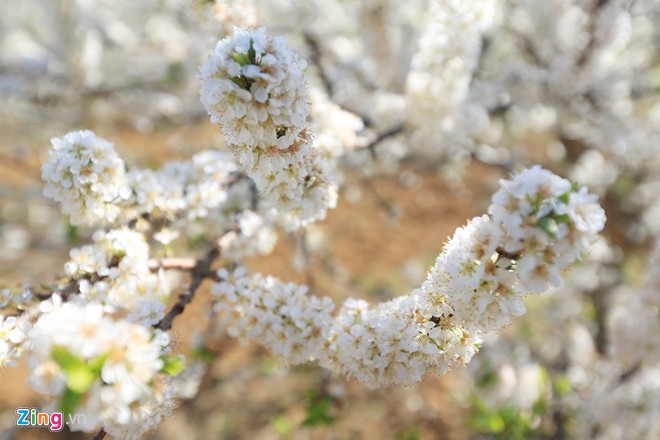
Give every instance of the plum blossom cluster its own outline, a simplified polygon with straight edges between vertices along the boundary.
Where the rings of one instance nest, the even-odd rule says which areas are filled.
[[[526,294],[542,292],[560,280],[554,275],[569,267],[587,248],[604,225],[605,217],[594,196],[546,170],[535,167],[523,171],[510,180],[501,182],[501,189],[495,194],[488,215],[473,219],[466,227],[458,229],[439,256],[422,286],[410,294],[372,307],[363,300],[348,299],[331,320],[329,315],[333,307],[326,299],[305,297],[298,286],[283,283],[271,277],[249,276],[242,268],[218,273],[221,280],[214,289],[220,321],[232,335],[263,344],[277,354],[295,352],[297,361],[316,360],[333,371],[355,377],[368,386],[412,385],[429,373],[441,374],[456,366],[469,362],[480,346],[482,335],[509,323],[511,319],[527,312],[521,300]]]
[[[598,196],[589,194],[586,187],[578,188],[565,179],[561,178],[538,166],[520,172],[513,180],[501,182],[501,189],[495,193],[489,212],[494,222],[508,233],[502,249],[509,254],[516,254],[524,250],[524,255],[516,262],[524,287],[529,290],[536,292],[545,290],[550,283],[556,286],[560,280],[560,272],[580,257],[589,245],[594,235],[603,228],[606,220],[604,210],[597,204]],[[547,234],[538,234],[539,229]]]
[[[551,286],[558,286],[561,280],[560,274],[582,255],[605,224],[605,214],[597,202],[598,197],[588,193],[585,187],[580,188],[544,169],[536,166],[519,173],[510,180],[500,182],[500,188],[493,196],[488,215],[475,219],[466,227],[457,231],[437,260],[423,289],[434,291],[446,291],[446,302],[452,309],[454,320],[472,323],[482,332],[507,324],[512,316],[521,316],[526,310],[521,300],[526,293],[541,293]]]
[[[319,349],[327,338],[332,319],[331,313],[335,306],[332,300],[327,297],[321,298],[307,295],[308,287],[290,283],[286,284],[273,277],[249,276],[244,266],[231,271],[222,268],[218,273],[223,281],[214,285],[212,292],[215,298],[214,311],[217,315],[219,324],[224,327],[230,336],[260,341],[264,346],[270,347],[279,358],[292,364],[299,364],[320,357]]]
[[[177,238],[176,231],[182,230],[189,236],[219,237],[229,229],[245,224],[245,230],[250,231],[251,245],[248,250],[247,243],[242,245],[247,255],[269,252],[275,240],[270,221],[262,215],[262,211],[255,201],[256,195],[252,182],[241,174],[232,154],[225,151],[205,151],[195,155],[188,161],[166,163],[160,170],[140,169],[131,170],[129,174],[135,193],[135,203],[130,210],[129,219],[148,214],[150,219],[162,219],[169,223],[169,228],[176,233],[169,236],[170,241]],[[161,238],[167,240],[168,233]]]
[[[197,362],[184,369],[184,357],[171,354],[170,336],[165,332],[132,320],[123,311],[112,313],[113,307],[80,294],[74,298],[55,293],[46,299],[28,306],[24,301],[20,309],[23,313],[13,316],[0,316],[0,367],[15,365],[15,361],[24,354],[29,354],[28,363],[31,372],[29,383],[36,390],[50,397],[52,407],[64,412],[84,413],[87,417],[74,420],[68,426],[73,431],[93,432],[101,428],[118,439],[137,440],[171,414],[178,401],[195,394],[205,368]]]
[[[30,351],[31,347],[29,335],[34,323],[43,311],[51,310],[55,306],[62,303],[60,294],[55,294],[46,300],[40,302],[28,283],[19,291],[13,291],[6,288],[0,291],[0,334],[0,370],[4,367],[15,367],[17,360]]]
[[[172,394],[164,389],[168,387],[167,365],[173,358],[168,356],[169,337],[166,333],[123,320],[115,320],[105,314],[102,305],[92,302],[82,305],[66,303],[39,318],[30,333],[32,348],[29,363],[32,373],[30,380],[33,387],[44,394],[59,398],[59,406],[64,412],[80,411],[88,416],[69,426],[73,430],[91,431],[103,426],[111,434],[120,434],[119,438],[138,438],[172,409],[174,403]]]
[[[301,130],[305,128],[309,109],[304,71],[306,63],[298,59],[296,54],[285,46],[283,37],[270,38],[263,27],[255,31],[235,29],[234,35],[219,41],[210,56],[200,69],[201,88],[200,93],[202,102],[211,116],[211,122],[220,124],[229,144],[252,148],[277,147],[285,150],[292,144]]]
[[[124,162],[120,159],[111,143],[96,136],[93,132],[87,130],[67,133],[63,138],[52,138],[49,161],[42,166],[42,177],[46,182],[43,194],[59,203],[63,213],[70,216],[71,223],[75,225],[92,225],[98,223],[99,219],[110,222],[116,221],[121,212],[120,204],[132,196],[125,172]]]
[[[247,174],[253,179],[261,197],[262,209],[271,214],[287,231],[295,230],[325,217],[327,209],[336,207],[337,189],[335,184],[327,180],[332,171],[329,164],[321,155],[319,150],[312,145],[311,135],[306,128],[288,149],[282,150],[275,148],[237,151],[238,162],[245,167]]]
[[[273,38],[267,35],[263,27],[255,31],[236,29],[233,35],[220,41],[201,68],[199,76],[201,83],[200,96],[213,122],[219,124],[242,169],[255,183],[266,211],[274,213],[282,225],[292,230],[324,218],[327,209],[336,206],[336,189],[330,169],[313,144],[307,121],[310,111],[304,74],[305,63],[291,50],[286,47],[281,37]]]
[[[419,40],[419,49],[412,61],[411,69],[406,79],[407,115],[408,124],[413,131],[412,148],[434,157],[463,155],[467,152],[469,133],[480,130],[488,117],[482,105],[471,101],[469,95],[474,72],[478,65],[482,42],[482,35],[492,27],[497,17],[498,3],[492,0],[482,0],[467,2],[456,0],[434,0],[430,1],[428,23]]]
[[[219,237],[229,229],[238,227],[249,236],[236,236],[235,246],[227,246],[228,252],[235,256],[238,248],[243,256],[269,252],[276,241],[270,220],[263,215],[255,200],[255,191],[251,182],[242,175],[232,154],[224,151],[205,151],[197,154],[187,161],[166,163],[160,170],[133,168],[125,172],[126,166],[116,153],[112,144],[89,131],[68,132],[63,138],[53,138],[50,159],[43,167],[42,174],[46,184],[45,195],[59,203],[62,212],[70,216],[71,223],[77,225],[111,225],[130,222],[146,216],[153,221],[162,221],[166,226],[154,232],[154,239],[166,245],[177,238],[181,229],[189,236]]]
[[[28,339],[28,334],[31,326],[29,321],[21,317],[0,315],[0,369],[9,366],[15,366],[15,361],[21,357],[27,347],[25,343]]]
[[[70,250],[70,260],[65,265],[65,272],[71,281],[77,283],[77,295],[72,300],[85,303],[91,301],[105,306],[107,311],[113,313],[124,312],[127,320],[145,325],[152,325],[160,321],[165,313],[165,305],[172,291],[178,285],[178,278],[175,273],[159,269],[154,272],[149,268],[149,247],[144,234],[126,229],[106,231],[97,231],[93,237],[94,243]]]

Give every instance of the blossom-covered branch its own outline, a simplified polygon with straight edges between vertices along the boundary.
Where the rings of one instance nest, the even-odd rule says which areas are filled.
[[[522,299],[525,294],[542,292],[560,283],[560,273],[581,257],[605,223],[605,215],[595,196],[546,170],[536,167],[522,171],[511,180],[501,182],[501,188],[493,197],[488,215],[474,218],[466,227],[457,230],[437,259],[423,285],[409,294],[373,307],[361,300],[349,299],[333,316],[334,304],[328,297],[307,297],[305,287],[258,275],[249,276],[243,267],[232,271],[222,269],[218,274],[222,281],[213,288],[219,320],[230,335],[257,342],[267,347],[285,362],[296,363],[314,360],[335,372],[352,376],[371,387],[391,385],[412,385],[428,373],[442,374],[454,367],[468,362],[478,350],[483,334],[502,327],[526,311]]]

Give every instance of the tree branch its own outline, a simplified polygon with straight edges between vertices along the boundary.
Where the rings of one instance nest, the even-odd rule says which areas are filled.
[[[310,49],[310,60],[311,64],[316,65],[318,69],[320,78],[326,92],[331,98],[334,94],[334,86],[324,69],[321,63],[321,50],[318,40],[310,33],[305,31],[304,38],[306,43]]]
[[[158,271],[159,269],[172,270],[189,271],[195,269],[197,261],[191,258],[173,258],[153,259],[148,260],[148,266],[151,271],[154,272]]]
[[[107,433],[105,432],[103,428],[101,428],[98,432],[92,439],[93,440],[100,440],[104,439]]]
[[[180,294],[177,302],[168,313],[164,316],[162,320],[153,326],[154,328],[166,331],[171,329],[174,318],[183,313],[186,307],[192,300],[196,292],[205,278],[212,276],[211,267],[215,259],[220,256],[220,248],[213,246],[202,259],[198,260],[192,270],[193,280],[186,290]]]
[[[376,159],[377,156],[375,150],[376,146],[383,141],[389,138],[396,136],[404,131],[404,125],[398,125],[391,128],[382,133],[378,134],[371,142],[363,147],[369,150],[373,159]]]

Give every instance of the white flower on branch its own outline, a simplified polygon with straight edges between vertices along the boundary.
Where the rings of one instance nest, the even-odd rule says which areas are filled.
[[[28,348],[25,343],[28,341],[28,335],[31,325],[28,320],[24,319],[23,317],[7,316],[0,315],[0,371],[3,367],[10,366],[14,366],[16,361],[24,352]]]
[[[535,166],[503,182],[489,210],[493,215],[474,218],[465,228],[459,228],[443,250],[422,286],[408,295],[371,307],[364,301],[348,299],[333,318],[330,313],[334,307],[330,299],[305,296],[305,288],[291,283],[285,284],[272,277],[249,276],[243,267],[231,272],[224,269],[217,274],[222,280],[213,288],[219,320],[231,335],[261,343],[288,362],[297,363],[315,359],[335,372],[353,376],[370,387],[415,384],[427,373],[441,374],[456,366],[467,363],[478,350],[483,334],[501,327],[526,311],[521,299],[526,293],[543,291],[559,280],[558,274],[574,262],[593,240],[605,223],[604,213],[592,198],[579,191],[580,197],[571,197],[578,190],[567,181]],[[518,245],[520,224],[528,233]],[[512,225],[508,220],[514,213],[521,218]],[[512,241],[517,243],[513,250],[505,246]],[[578,221],[595,226],[584,228]]]
[[[243,31],[236,29],[232,36],[220,41],[200,72],[201,98],[211,116],[211,122],[219,123],[231,149],[235,152],[240,166],[255,183],[265,211],[273,213],[275,218],[288,230],[294,230],[324,218],[327,210],[336,206],[336,186],[330,165],[314,145],[307,124],[309,108],[303,71],[305,65],[292,51],[285,47],[282,39],[267,36],[264,28],[254,31]]]
[[[125,430],[128,424],[144,433],[140,427],[157,413],[146,411],[158,398],[163,381],[159,374],[164,365],[161,355],[170,341],[166,334],[124,321],[116,321],[104,314],[102,305],[92,303],[81,305],[66,303],[60,307],[39,317],[30,334],[32,350],[29,363],[32,374],[30,382],[39,392],[60,397],[60,404],[87,415],[80,422],[69,425],[72,430],[90,431],[103,426],[111,428],[119,424]]]
[[[474,71],[477,67],[482,46],[481,35],[492,26],[496,17],[498,2],[491,0],[464,1],[460,0],[430,0],[429,4],[428,23],[420,38],[418,51],[415,55],[406,82],[406,95],[408,102],[407,122],[413,132],[411,147],[424,154],[434,157],[445,156],[451,157],[466,155],[466,143],[472,135],[488,127],[488,118],[482,104],[468,99]]]
[[[264,27],[255,31],[235,29],[233,35],[218,42],[213,52],[201,68],[199,76],[201,84],[200,96],[213,122],[221,125],[223,133],[230,144],[256,148],[271,147],[288,148],[306,125],[306,119],[309,113],[304,75],[305,62],[298,59],[296,54],[286,47],[281,37],[273,38],[267,36]]]
[[[46,182],[44,195],[58,202],[64,214],[70,215],[70,222],[75,225],[97,225],[115,222],[121,211],[119,205],[131,196],[130,188],[127,183],[123,162],[116,153],[112,144],[88,131],[69,132],[62,138],[52,138],[49,161],[42,166],[42,177]]]
[[[79,302],[95,301],[113,312],[123,311],[128,313],[127,320],[145,325],[153,325],[163,318],[165,311],[165,303],[174,287],[178,284],[178,278],[175,273],[160,270],[154,273],[149,268],[149,247],[143,234],[125,229],[107,231],[97,231],[94,235],[94,243],[71,251],[71,260],[65,264],[65,271],[78,285],[78,294],[70,299]]]

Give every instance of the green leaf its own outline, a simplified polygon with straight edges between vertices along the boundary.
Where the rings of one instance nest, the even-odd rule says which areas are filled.
[[[504,431],[506,427],[505,422],[499,414],[491,414],[487,419],[486,428],[487,426],[487,432],[494,433],[500,433]]]
[[[67,387],[71,391],[77,393],[84,394],[101,375],[101,371],[107,356],[99,356],[91,361],[84,360],[70,353],[66,348],[59,346],[55,346],[51,352],[55,361],[65,374]]]
[[[212,363],[216,357],[214,353],[208,349],[204,347],[199,347],[192,350],[192,355],[193,359],[196,359],[206,363]]]
[[[185,368],[184,360],[183,356],[179,355],[164,355],[160,357],[163,361],[163,366],[160,371],[171,376],[175,376],[179,374]]]
[[[307,412],[307,416],[301,425],[306,426],[313,426],[324,425],[328,426],[333,424],[336,418],[329,416],[329,411],[331,404],[331,399],[328,395],[327,397],[323,397],[316,401],[311,401],[306,408]]]
[[[64,392],[60,397],[59,402],[59,409],[64,415],[68,416],[73,413],[80,403],[85,393],[79,393],[72,390],[67,387]]]
[[[249,60],[251,64],[257,64],[256,59],[256,51],[255,51],[253,43],[253,39],[251,37],[249,44],[249,48],[247,53],[248,59]]]
[[[420,437],[419,428],[417,427],[412,427],[401,433],[396,436],[396,440],[418,440]]]
[[[555,219],[549,216],[547,216],[538,220],[537,224],[540,228],[553,237],[555,237],[559,231],[558,225]]]
[[[55,346],[52,351],[52,355],[54,360],[64,373],[66,378],[66,387],[59,400],[59,408],[65,414],[71,414],[79,404],[88,390],[100,377],[102,368],[106,359],[105,355],[97,357],[91,361],[87,361],[72,354],[64,347],[60,346]]]
[[[66,374],[67,388],[75,392],[83,394],[88,390],[95,381],[97,377],[89,366],[81,365],[68,370]]]
[[[488,371],[478,377],[476,384],[479,387],[488,387],[495,384],[500,380],[496,372],[492,371]]]
[[[78,241],[79,237],[79,231],[77,226],[73,225],[69,222],[67,222],[66,227],[66,232],[67,242],[69,243],[73,243]]]
[[[532,409],[532,413],[537,416],[544,416],[548,410],[548,406],[546,401],[542,398],[539,398],[533,405]]]
[[[248,79],[241,75],[241,76],[234,77],[230,78],[230,80],[243,89],[248,90],[250,89],[251,83]]]
[[[248,54],[244,53],[235,53],[232,55],[232,59],[242,66],[249,64],[250,64]]]
[[[52,354],[55,361],[60,368],[66,373],[71,369],[84,363],[76,356],[70,353],[65,347],[59,346],[55,346],[52,350]]]
[[[560,375],[555,378],[554,383],[554,388],[557,393],[560,397],[564,397],[568,395],[572,390],[572,386],[569,379],[565,375]]]

